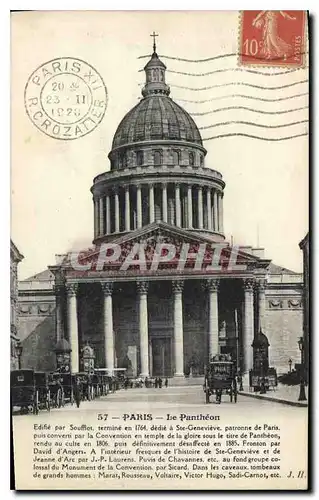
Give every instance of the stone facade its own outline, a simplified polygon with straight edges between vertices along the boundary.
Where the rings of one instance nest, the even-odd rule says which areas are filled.
[[[24,258],[17,248],[11,240],[10,243],[10,369],[13,370],[18,369],[19,363],[16,346],[19,341],[18,333],[19,327],[18,300],[18,265],[20,261]]]
[[[19,335],[23,349],[21,359],[21,367],[26,369],[31,368],[37,370],[52,371],[55,367],[55,358],[54,349],[56,342],[56,334],[55,313],[56,301],[53,287],[54,283],[54,277],[50,271],[46,270],[19,283]]]
[[[147,374],[152,375],[176,376],[176,361],[183,362],[179,368],[182,374],[202,374],[210,352],[230,352],[244,371],[252,367],[251,342],[261,326],[269,341],[269,363],[280,372],[287,371],[289,357],[297,363],[300,355],[297,342],[302,332],[302,276],[269,263],[266,279],[261,282],[264,294],[260,295],[260,280],[253,276],[248,280],[222,275],[219,280],[196,276],[186,276],[175,285],[174,275],[160,279],[156,276],[148,276],[146,286],[135,273],[119,281],[120,274],[111,282],[101,277],[77,277],[77,287],[65,285],[67,289],[61,294],[62,286],[53,286],[59,278],[61,267],[54,268],[57,277],[47,271],[20,283],[20,327],[23,346],[23,362],[25,367],[48,370],[55,369],[54,346],[58,338],[68,338],[73,352],[73,369],[80,369],[80,352],[87,343],[95,350],[95,367],[133,367],[137,375],[143,373],[143,355],[147,360]],[[180,331],[176,326],[176,293],[180,298]],[[56,326],[57,310],[55,306],[57,292],[60,300],[60,331]],[[245,310],[251,302],[252,309],[249,318],[252,330],[248,331],[245,325],[246,317]],[[141,326],[141,308],[145,319],[145,331]],[[147,340],[146,345],[141,345],[141,331]],[[179,347],[176,354],[176,338],[180,335]],[[141,295],[146,298],[141,306]],[[70,279],[65,268],[66,280]],[[246,293],[249,300],[246,304]]]

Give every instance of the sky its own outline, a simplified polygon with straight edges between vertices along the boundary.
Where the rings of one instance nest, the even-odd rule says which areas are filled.
[[[123,117],[138,101],[145,74],[140,71],[148,60],[138,58],[151,53],[152,41],[149,33],[158,32],[157,51],[159,55],[196,61],[220,55],[238,52],[240,21],[239,12],[226,12],[29,12],[12,14],[12,130],[11,134],[12,190],[11,237],[25,258],[19,266],[19,278],[24,279],[55,263],[55,254],[64,253],[72,248],[90,245],[93,238],[93,204],[90,189],[94,176],[109,169],[108,155],[116,128]],[[228,241],[233,237],[234,244],[265,247],[265,256],[277,264],[298,271],[302,271],[302,254],[298,244],[308,231],[308,136],[273,142],[233,136],[204,141],[207,152],[205,165],[222,173],[226,186],[224,193],[224,228]],[[171,97],[193,115],[204,139],[211,136],[240,132],[275,138],[304,133],[307,127],[307,85],[308,71],[303,69],[287,74],[285,69],[251,68],[259,74],[246,71],[232,71],[239,68],[237,57],[233,56],[205,62],[188,62],[162,57],[168,69],[165,81],[171,85]],[[73,141],[56,140],[45,135],[34,126],[25,112],[24,89],[30,74],[42,64],[52,59],[66,56],[79,58],[89,63],[100,73],[107,87],[108,103],[104,119],[92,133]],[[258,113],[241,110],[211,111],[215,109],[235,106],[250,107],[265,112]],[[255,121],[260,127],[228,123],[235,121]],[[294,112],[275,114],[290,109],[300,109]],[[245,95],[251,98],[231,97],[235,94]],[[221,69],[231,70],[207,75]],[[206,103],[184,102],[202,100]]]

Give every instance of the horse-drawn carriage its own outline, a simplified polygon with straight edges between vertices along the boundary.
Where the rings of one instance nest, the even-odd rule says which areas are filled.
[[[50,395],[51,407],[59,408],[64,405],[64,390],[62,384],[62,380],[61,373],[59,372],[54,372],[49,374],[49,385]]]
[[[76,374],[79,383],[80,397],[82,401],[87,400],[89,401],[93,399],[93,390],[92,379],[92,375],[87,372],[80,372]]]
[[[64,372],[58,371],[49,374],[49,385],[51,400],[51,406],[59,408],[63,406],[68,402],[72,405],[74,401],[73,390],[74,380],[74,376],[69,372]]]
[[[12,371],[10,376],[11,388],[11,403],[12,409],[15,407],[19,407],[21,412],[28,412],[31,407],[34,414],[38,414],[40,407],[50,410],[50,392],[47,375],[43,372],[36,372],[32,369],[26,369],[24,370],[16,370]]]
[[[38,371],[34,373],[36,390],[37,392],[37,405],[38,409],[46,409],[50,412],[51,402],[51,393],[49,383],[49,378],[47,373]]]
[[[203,389],[204,389],[206,399],[206,403],[210,403],[210,396],[215,394],[217,403],[221,403],[222,393],[227,394],[230,398],[230,402],[237,402],[237,393],[236,370],[234,362],[233,363],[228,355],[221,355],[223,354],[214,356],[205,370],[205,376]]]

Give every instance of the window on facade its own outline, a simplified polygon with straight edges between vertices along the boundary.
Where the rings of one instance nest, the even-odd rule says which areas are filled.
[[[153,156],[154,154],[154,165],[157,166],[161,165],[162,163],[162,155],[161,151],[154,151]]]
[[[200,166],[203,167],[204,163],[204,159],[203,155],[200,155]]]
[[[119,153],[118,156],[118,167],[120,170],[123,166],[123,153]]]
[[[143,164],[144,158],[143,151],[137,151],[136,156],[137,167],[138,166],[142,166]]]
[[[173,161],[173,165],[179,165],[180,163],[180,152],[177,150],[173,150],[172,155]]]
[[[194,166],[195,162],[195,159],[194,154],[195,153],[191,152],[189,154],[189,164],[190,166]]]
[[[124,153],[122,155],[122,167],[125,168],[127,167],[127,155],[128,154]]]

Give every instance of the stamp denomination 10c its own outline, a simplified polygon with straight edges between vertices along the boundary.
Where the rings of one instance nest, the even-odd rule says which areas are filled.
[[[281,11],[242,11],[240,30],[239,63],[242,65],[249,65],[301,67],[305,61],[306,44],[305,37],[305,11]]]
[[[90,64],[77,58],[63,57],[46,62],[34,71],[29,78],[25,88],[25,105],[28,116],[35,126],[47,135],[56,139],[67,140],[77,139],[93,131],[104,117],[107,105],[107,89],[101,76]]]

